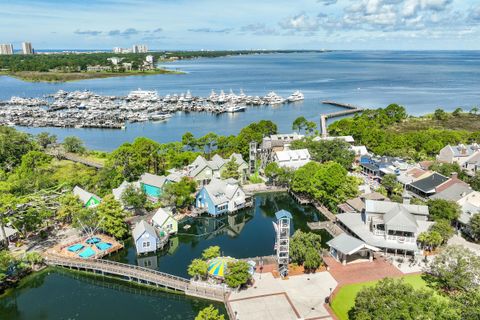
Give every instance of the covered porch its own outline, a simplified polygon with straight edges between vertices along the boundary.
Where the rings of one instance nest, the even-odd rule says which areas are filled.
[[[330,255],[338,261],[345,265],[352,263],[364,261],[373,261],[373,253],[381,250],[373,246],[367,244],[361,240],[353,237],[345,233],[343,233],[328,242],[327,244],[330,248]]]

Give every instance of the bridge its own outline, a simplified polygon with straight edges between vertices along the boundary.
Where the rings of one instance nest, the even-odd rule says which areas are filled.
[[[88,259],[72,258],[56,255],[48,255],[45,259],[46,263],[51,266],[56,266],[90,272],[97,274],[114,276],[126,281],[168,289],[185,293],[186,295],[217,301],[224,302],[229,290],[224,286],[195,281],[158,271],[138,266],[100,259]]]

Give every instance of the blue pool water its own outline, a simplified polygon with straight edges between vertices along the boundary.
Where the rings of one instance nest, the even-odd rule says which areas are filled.
[[[100,238],[96,237],[92,237],[86,240],[87,245],[88,244],[95,244],[100,242],[101,240]]]
[[[87,258],[91,257],[95,255],[95,251],[92,248],[88,247],[86,249],[82,251],[79,255],[81,258]]]
[[[110,243],[100,242],[96,244],[96,247],[100,250],[104,251],[107,250],[112,247],[112,244]]]
[[[72,252],[76,252],[84,248],[84,245],[80,244],[75,244],[73,245],[68,247],[68,251]]]

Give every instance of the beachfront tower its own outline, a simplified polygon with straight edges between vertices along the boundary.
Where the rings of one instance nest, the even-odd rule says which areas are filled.
[[[281,210],[275,213],[277,221],[273,223],[276,231],[276,242],[275,246],[278,266],[278,270],[282,278],[288,276],[289,252],[290,226],[290,224],[292,217],[291,213],[285,210]]]

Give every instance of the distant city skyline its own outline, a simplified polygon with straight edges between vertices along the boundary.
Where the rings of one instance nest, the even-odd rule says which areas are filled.
[[[382,50],[480,50],[480,3],[476,0],[301,0],[294,1],[278,0],[253,1],[249,0],[236,1],[204,0],[161,0],[157,1],[137,0],[85,0],[81,1],[43,0],[20,0],[13,2],[0,3],[0,10],[3,14],[0,20],[0,43],[13,44],[15,50],[21,50],[23,41],[32,41],[36,50],[55,49],[110,49],[114,47],[131,47],[132,43],[143,43],[152,49],[166,50],[179,49],[195,50],[234,49],[325,49]]]

